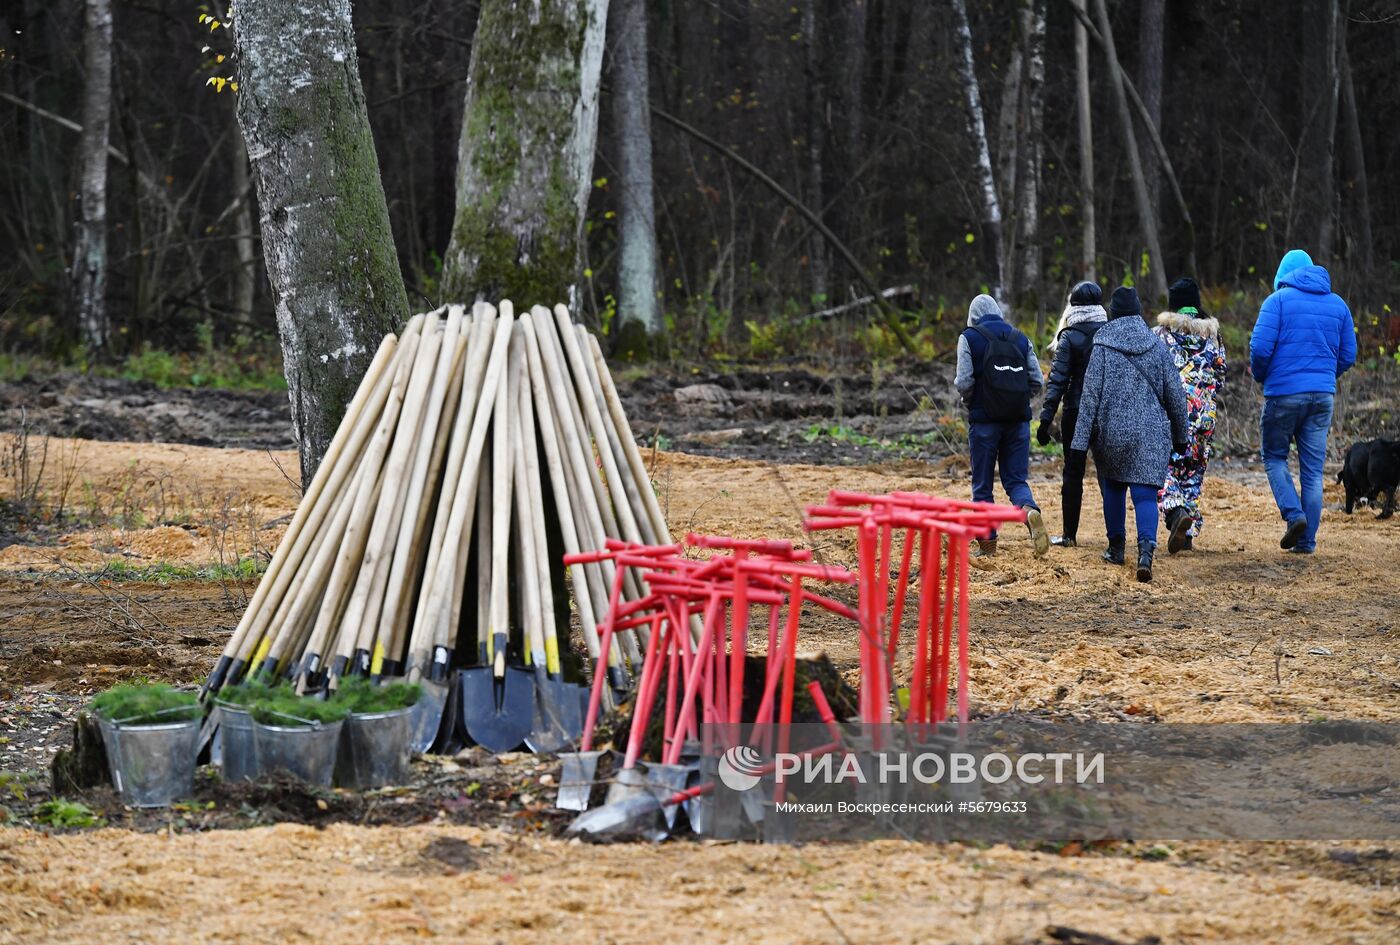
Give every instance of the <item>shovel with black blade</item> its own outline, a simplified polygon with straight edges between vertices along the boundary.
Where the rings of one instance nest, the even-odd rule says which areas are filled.
[[[511,440],[513,407],[517,400],[523,362],[523,343],[517,334],[511,337],[509,370],[499,377],[492,419],[492,518],[490,560],[490,621],[479,644],[480,665],[459,671],[457,684],[462,722],[470,738],[491,752],[505,752],[519,747],[533,728],[535,693],[533,673],[506,665],[509,615],[508,577],[511,537],[512,459]]]

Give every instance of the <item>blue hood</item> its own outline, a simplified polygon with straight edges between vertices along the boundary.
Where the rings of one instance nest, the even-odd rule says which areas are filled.
[[[1279,286],[1289,286],[1311,294],[1322,295],[1327,295],[1331,293],[1330,275],[1324,267],[1317,265],[1307,265],[1286,274],[1279,280]]]
[[[1289,251],[1283,256],[1273,281],[1273,288],[1276,292],[1289,274],[1300,268],[1313,265],[1313,261],[1307,252],[1299,249],[1294,249]]]

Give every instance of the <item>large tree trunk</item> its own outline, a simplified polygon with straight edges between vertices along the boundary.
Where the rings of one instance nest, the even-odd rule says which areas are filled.
[[[109,0],[86,0],[84,40],[85,81],[82,108],[79,203],[75,224],[71,286],[72,301],[80,333],[90,358],[100,357],[106,353],[111,331],[105,297],[107,269],[106,202],[108,176],[107,172],[112,86],[112,14]]]
[[[1138,54],[1138,77],[1136,85],[1147,115],[1139,120],[1149,123],[1160,132],[1163,90],[1163,65],[1165,18],[1165,0],[1141,0],[1139,11]],[[1154,148],[1146,145],[1143,156],[1143,171],[1149,198],[1154,213],[1160,214],[1160,193],[1161,163]],[[1150,136],[1143,139],[1150,142]]]
[[[973,52],[973,40],[964,0],[951,0],[950,5],[953,11],[955,39],[958,47],[957,67],[963,88],[969,136],[972,140],[976,156],[977,183],[981,194],[983,258],[993,295],[999,299],[1003,297],[1005,280],[1002,269],[1002,217],[993,170]]]
[[[1080,187],[1079,216],[1081,224],[1081,263],[1084,279],[1096,280],[1096,218],[1091,101],[1089,62],[1089,46],[1087,30],[1082,20],[1077,18],[1075,25],[1075,42],[1078,130],[1078,146],[1080,162]],[[1086,0],[1073,0],[1074,5],[1081,14],[1085,12]]]
[[[1039,239],[1039,195],[1044,158],[1043,127],[1045,68],[1046,0],[1034,0],[1031,18],[1026,38],[1025,113],[1026,142],[1023,151],[1023,167],[1019,176],[1017,203],[1019,266],[1019,294],[1037,312],[1037,329],[1043,328],[1040,284],[1041,268],[1041,249]]]
[[[295,5],[278,0],[240,0],[233,29],[240,87],[238,113],[256,184],[265,262],[272,289],[304,482],[312,476],[384,334],[398,329],[409,315],[359,75],[349,0],[324,0]]]
[[[483,0],[473,42],[459,149],[455,218],[443,278],[443,295],[455,300],[510,297],[522,308],[535,304],[573,303],[597,131],[597,103],[608,0]]]
[[[1305,3],[1302,21],[1303,43],[1303,61],[1300,73],[1305,122],[1301,138],[1295,202],[1297,223],[1292,232],[1293,241],[1307,243],[1318,259],[1327,259],[1333,252],[1338,199],[1334,155],[1340,81],[1338,42],[1340,14],[1336,0]]]
[[[1104,45],[1119,122],[1132,180],[1143,239],[1147,248],[1151,298],[1144,300],[1144,305],[1163,302],[1167,293],[1167,285],[1157,220],[1150,201],[1136,139],[1121,67],[1117,54],[1105,0],[1096,0],[1095,4],[1101,38]]]
[[[646,0],[613,0],[611,12],[614,128],[618,143],[619,209],[619,331],[628,349],[639,347],[626,338],[636,327],[649,336],[662,330],[658,299],[657,254],[649,96]]]

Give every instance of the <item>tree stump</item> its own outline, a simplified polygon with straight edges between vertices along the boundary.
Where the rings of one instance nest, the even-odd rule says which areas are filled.
[[[59,750],[51,764],[52,790],[55,796],[71,794],[111,782],[104,742],[97,721],[86,713],[80,713],[73,725],[73,748]]]

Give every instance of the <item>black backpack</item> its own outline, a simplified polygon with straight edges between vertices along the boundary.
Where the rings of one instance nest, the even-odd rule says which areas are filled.
[[[977,377],[977,386],[981,407],[991,421],[1019,421],[1025,419],[1030,406],[1031,384],[1027,369],[1027,356],[1018,343],[1022,333],[1013,330],[1005,336],[994,334],[981,325],[971,327],[984,338],[986,345]]]

